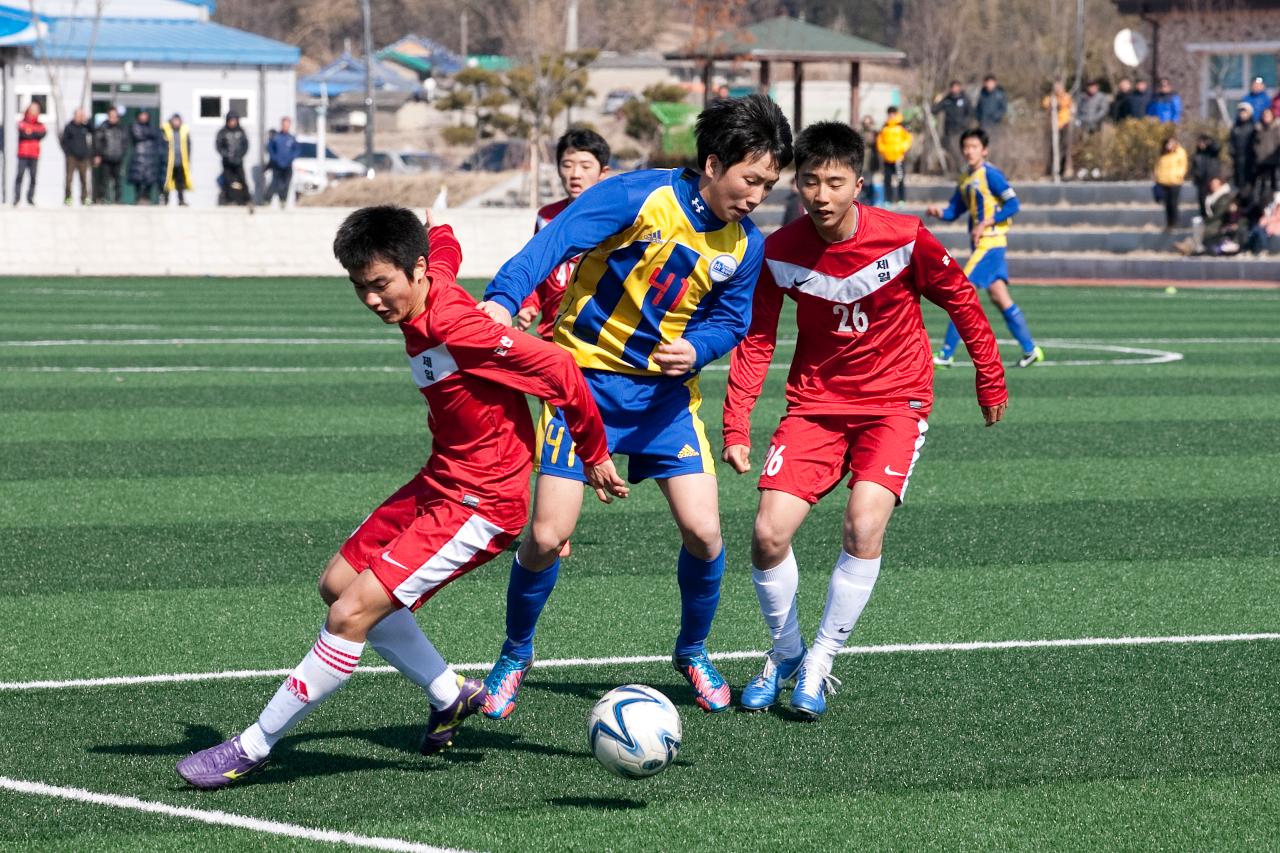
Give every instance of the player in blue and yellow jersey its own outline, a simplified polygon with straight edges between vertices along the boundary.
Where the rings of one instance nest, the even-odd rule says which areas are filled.
[[[1021,346],[1022,354],[1017,363],[1019,367],[1028,367],[1044,359],[1043,349],[1035,344],[1024,315],[1009,293],[1008,284],[1009,279],[1006,256],[1008,230],[1013,217],[1019,210],[1018,198],[1001,171],[986,161],[989,141],[986,132],[981,129],[970,129],[961,134],[961,149],[967,168],[948,206],[929,205],[927,214],[951,222],[967,212],[971,236],[971,255],[963,270],[976,287],[987,292],[992,302],[1001,312],[1011,333]],[[951,367],[961,337],[952,322],[947,329],[942,349],[933,359],[937,367]]]
[[[746,216],[765,198],[792,157],[791,130],[779,107],[763,95],[717,101],[702,112],[694,128],[702,174],[689,170],[647,170],[616,176],[589,189],[505,264],[488,288],[480,307],[507,323],[530,291],[559,263],[584,252],[561,305],[554,340],[573,353],[587,378],[606,425],[610,451],[629,455],[629,480],[655,479],[667,500],[683,540],[676,571],[681,595],[681,622],[672,664],[693,686],[697,705],[710,712],[727,709],[731,691],[708,657],[705,645],[716,610],[725,561],[712,452],[700,416],[699,370],[736,347],[749,326],[754,286],[763,260],[763,237]],[[503,719],[513,711],[520,684],[532,664],[535,625],[556,581],[560,551],[578,521],[583,497],[583,469],[560,412],[547,406],[539,422],[537,452],[539,474],[530,530],[513,562],[507,597],[507,640],[487,680],[486,715]]]

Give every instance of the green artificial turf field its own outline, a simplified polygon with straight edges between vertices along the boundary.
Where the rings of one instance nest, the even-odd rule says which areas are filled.
[[[426,458],[425,409],[406,369],[398,335],[358,305],[343,280],[42,280],[0,279],[0,518],[6,618],[0,622],[0,847],[75,849],[334,849],[305,829],[383,838],[387,849],[525,850],[967,848],[1260,849],[1280,847],[1280,645],[1280,619],[1280,291],[1018,288],[1017,296],[1052,363],[1008,375],[1013,399],[1006,423],[983,429],[967,366],[939,374],[932,425],[904,507],[890,524],[882,579],[850,643],[871,653],[839,657],[834,673],[845,682],[820,724],[802,724],[784,713],[703,715],[666,662],[612,663],[609,657],[669,655],[678,617],[675,529],[652,483],[618,506],[589,504],[537,636],[540,660],[589,659],[534,668],[510,721],[469,720],[453,750],[429,760],[415,752],[426,707],[419,691],[395,673],[362,673],[288,738],[253,781],[213,794],[184,789],[172,770],[179,757],[236,733],[254,718],[281,678],[275,675],[86,686],[79,679],[290,669],[308,649],[324,617],[314,580],[347,532]],[[676,700],[685,726],[678,764],[647,782],[625,782],[606,775],[585,751],[585,715],[600,693],[625,682],[650,683]],[[485,665],[499,648],[508,560],[500,559],[457,582],[419,611],[419,620],[452,662]],[[721,501],[730,562],[711,645],[716,653],[761,651],[766,644],[746,561],[755,503],[754,479],[721,470]],[[838,544],[844,488],[816,509],[797,539],[802,627],[813,635]],[[782,409],[783,371],[773,372],[754,418],[757,459]],[[717,448],[725,372],[706,372],[704,417]],[[736,694],[761,661],[744,654],[721,662]],[[1133,642],[1050,645],[1038,641],[1123,638]],[[944,315],[927,306],[929,330],[940,338]]]

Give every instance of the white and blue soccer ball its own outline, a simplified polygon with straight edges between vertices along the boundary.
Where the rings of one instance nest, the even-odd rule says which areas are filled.
[[[644,778],[659,773],[673,762],[679,751],[682,733],[680,717],[675,707],[664,694],[648,686],[632,684],[615,688],[604,695],[593,708],[588,717],[587,731],[589,747],[602,766],[619,777],[630,779]]]

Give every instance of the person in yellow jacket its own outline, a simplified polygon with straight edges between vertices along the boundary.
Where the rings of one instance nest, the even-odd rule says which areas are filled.
[[[876,137],[876,148],[883,162],[886,206],[893,201],[894,194],[893,187],[895,179],[897,184],[897,207],[905,206],[905,160],[912,144],[912,134],[903,126],[901,115],[897,107],[889,106],[885,125]]]
[[[168,203],[169,193],[176,189],[180,206],[186,206],[184,191],[193,189],[190,166],[190,147],[189,132],[180,115],[176,113],[161,127],[167,148],[164,179],[162,185],[164,202]]]
[[[1155,186],[1154,191],[1157,201],[1162,201],[1165,207],[1166,231],[1171,231],[1178,226],[1178,213],[1179,195],[1188,170],[1188,159],[1186,151],[1176,137],[1169,137],[1163,144],[1161,154],[1157,160],[1154,171]]]
[[[1055,175],[1055,165],[1057,168],[1056,174],[1065,178],[1070,170],[1071,131],[1074,108],[1072,95],[1066,90],[1062,79],[1054,79],[1051,93],[1042,99],[1042,107],[1048,120],[1046,135],[1046,147],[1049,152],[1047,174],[1051,176]],[[1056,165],[1053,156],[1053,136],[1056,130],[1058,137],[1058,159]]]

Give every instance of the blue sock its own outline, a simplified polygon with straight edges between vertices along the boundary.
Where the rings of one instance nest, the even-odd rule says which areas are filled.
[[[1024,354],[1031,354],[1035,348],[1035,344],[1024,316],[1017,304],[1013,304],[1002,312],[1008,328],[1020,345]]]
[[[543,572],[533,572],[526,569],[519,563],[518,557],[514,556],[507,590],[506,623],[507,637],[502,648],[502,654],[525,660],[531,659],[533,655],[533,641],[537,621],[556,583],[560,562],[559,558]]]
[[[943,358],[951,358],[954,354],[961,339],[961,337],[955,324],[953,322],[948,325],[945,335],[941,353]]]
[[[703,651],[719,603],[721,582],[725,566],[725,550],[723,546],[719,555],[707,562],[691,555],[682,545],[678,560],[677,577],[681,595],[681,624],[675,651],[678,656],[692,655]]]

